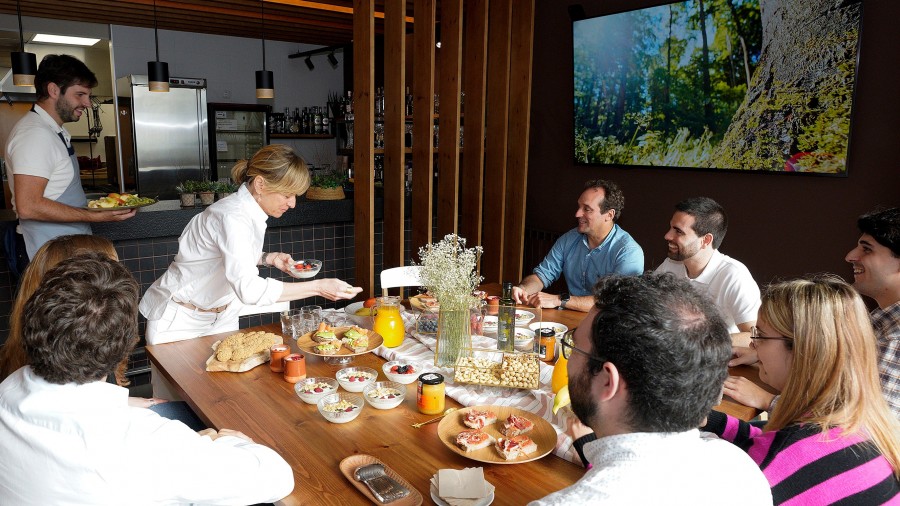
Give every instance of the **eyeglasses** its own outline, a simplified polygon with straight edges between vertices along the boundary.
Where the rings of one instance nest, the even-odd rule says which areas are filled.
[[[755,326],[751,327],[750,336],[752,344],[759,346],[759,341],[766,340],[774,340],[791,341],[794,339],[783,336],[775,336],[771,337],[767,336],[759,336],[759,329]]]
[[[575,329],[570,329],[564,334],[563,339],[561,345],[561,349],[563,358],[567,360],[569,359],[573,350],[578,352],[589,358],[596,358],[591,354],[574,346],[574,341],[573,336]]]

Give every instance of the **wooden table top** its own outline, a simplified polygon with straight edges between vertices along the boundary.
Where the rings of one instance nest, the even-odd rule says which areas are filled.
[[[404,403],[391,410],[381,411],[366,405],[358,418],[347,424],[331,424],[320,415],[315,405],[306,404],[295,395],[294,385],[284,381],[281,374],[271,372],[267,363],[244,373],[207,372],[204,365],[212,352],[211,344],[229,334],[222,334],[183,341],[146,347],[150,359],[204,422],[216,429],[227,428],[241,431],[260,443],[272,447],[292,466],[295,476],[295,489],[281,504],[369,504],[368,500],[349,483],[339,469],[340,460],[355,454],[369,454],[379,459],[407,480],[422,494],[425,504],[433,504],[429,492],[429,479],[441,468],[484,467],[485,478],[496,487],[496,504],[524,504],[570,485],[583,475],[584,469],[552,454],[533,462],[512,465],[485,464],[465,458],[449,450],[438,438],[436,422],[416,430],[410,424],[433,418],[419,413],[416,406],[416,383],[408,384]],[[543,319],[575,328],[586,314],[575,311],[544,309]],[[323,358],[306,354],[307,376],[333,377],[342,366],[327,365]],[[746,420],[758,412],[727,398],[715,409]],[[380,366],[386,361],[372,353],[356,356],[352,364],[370,367],[378,371],[380,380],[386,380]],[[743,366],[729,372],[759,381],[755,368]],[[280,335],[280,323],[244,330],[262,330]],[[445,399],[447,407],[462,407],[449,396]],[[299,352],[296,342],[288,339],[293,352]]]

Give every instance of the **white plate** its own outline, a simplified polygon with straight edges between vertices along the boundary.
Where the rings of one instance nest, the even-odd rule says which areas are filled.
[[[450,506],[449,504],[437,495],[438,489],[431,483],[430,489],[430,493],[431,497],[435,503],[439,506]],[[495,497],[495,493],[493,490],[490,494],[481,501],[473,504],[473,506],[487,506],[493,503]]]

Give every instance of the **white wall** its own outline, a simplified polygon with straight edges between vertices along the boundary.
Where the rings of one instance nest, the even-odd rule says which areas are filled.
[[[324,106],[329,92],[343,93],[343,53],[336,53],[339,63],[338,68],[332,68],[323,54],[312,58],[316,68],[310,72],[302,59],[288,59],[289,54],[314,49],[320,46],[272,41],[266,41],[266,68],[275,72],[275,98],[271,100],[255,98],[255,70],[262,70],[262,47],[259,39],[159,30],[159,60],[168,62],[170,75],[174,77],[198,77],[207,79],[207,97],[209,102],[258,103],[271,105],[277,113],[288,107]],[[114,74],[116,78],[131,74],[147,75],[147,62],[155,59],[153,29],[113,25],[110,28],[113,50]],[[334,163],[336,145],[333,140],[280,140],[276,141],[290,145],[310,163]]]

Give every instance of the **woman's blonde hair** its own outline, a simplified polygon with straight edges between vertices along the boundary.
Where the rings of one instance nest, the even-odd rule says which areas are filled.
[[[818,275],[805,279],[800,279],[772,284],[764,292],[758,317],[781,335],[792,340],[784,343],[793,350],[792,363],[785,386],[766,426],[767,431],[778,430],[795,423],[811,424],[820,427],[823,432],[838,426],[845,434],[864,433],[891,464],[895,475],[900,477],[900,444],[897,439],[900,426],[890,411],[882,393],[877,364],[877,343],[865,304],[855,289],[838,276]]]
[[[260,177],[264,181],[267,190],[278,193],[300,195],[306,192],[310,184],[310,175],[305,161],[288,146],[277,144],[272,144],[259,149],[249,160],[241,160],[232,168],[232,179],[239,184],[252,181],[253,177]]]
[[[0,348],[0,382],[28,362],[24,347],[22,332],[22,317],[25,304],[39,286],[47,272],[63,260],[84,252],[93,251],[102,253],[113,259],[118,260],[118,256],[112,242],[105,238],[91,235],[67,235],[52,239],[40,247],[24,272],[15,300],[10,317],[10,331],[5,345]],[[125,377],[126,362],[122,362],[116,370],[116,382],[123,387],[130,383]]]

